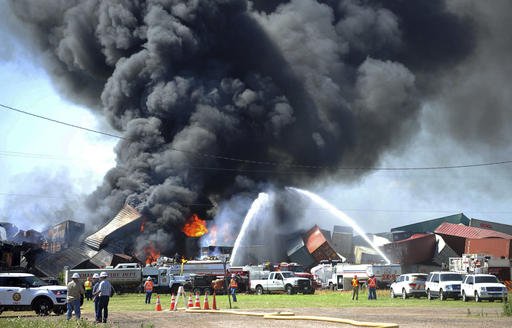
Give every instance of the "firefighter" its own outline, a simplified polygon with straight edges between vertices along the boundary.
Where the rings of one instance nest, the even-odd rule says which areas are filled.
[[[357,275],[354,275],[353,279],[351,280],[352,290],[353,291],[352,296],[352,300],[358,300],[359,286],[359,281],[357,277]]]
[[[154,285],[150,276],[148,276],[145,283],[144,284],[144,288],[146,295],[145,304],[150,304],[153,291]]]
[[[72,276],[72,280],[67,285],[67,314],[66,316],[67,320],[70,320],[73,312],[74,311],[76,318],[80,319],[81,315],[80,306],[80,298],[84,293],[84,289],[81,283],[79,283],[79,278],[80,278],[78,273],[74,273]]]
[[[376,300],[376,289],[377,285],[375,275],[373,274],[371,274],[367,281],[368,289],[368,299],[371,300],[373,299]]]
[[[91,277],[87,277],[87,279],[84,283],[85,296],[88,301],[92,300],[92,286]]]
[[[233,302],[237,302],[236,293],[237,287],[238,289],[238,284],[236,280],[235,274],[232,274],[231,276],[230,285],[229,283],[230,293],[232,297],[233,301]]]

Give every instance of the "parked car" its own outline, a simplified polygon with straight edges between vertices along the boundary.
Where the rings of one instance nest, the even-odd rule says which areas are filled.
[[[423,273],[410,273],[408,274],[403,274],[398,277],[395,282],[390,285],[390,297],[393,298],[399,295],[404,299],[408,298],[410,296],[419,297],[426,296],[425,283],[427,279],[428,275]]]
[[[10,310],[15,311],[34,311],[39,315],[47,315],[52,311],[58,315],[64,313],[66,306],[66,302],[67,290],[66,286],[50,285],[32,274],[22,273],[0,273],[0,314],[4,311]]]
[[[463,301],[468,301],[469,298],[474,298],[478,303],[483,299],[487,299],[490,301],[494,301],[496,299],[500,299],[507,302],[508,292],[507,287],[503,284],[499,282],[496,276],[489,274],[468,274],[462,283],[461,288],[462,297]]]
[[[431,272],[428,277],[425,286],[427,294],[427,298],[430,300],[437,297],[441,300],[444,300],[448,298],[458,299],[460,296],[461,287],[461,283],[463,279],[463,275],[459,273],[444,271],[437,271],[435,272]]]

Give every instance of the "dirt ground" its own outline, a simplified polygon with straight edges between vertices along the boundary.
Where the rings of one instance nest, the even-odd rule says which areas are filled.
[[[296,315],[321,316],[355,320],[374,323],[383,322],[397,324],[401,327],[448,327],[453,328],[462,327],[466,328],[487,327],[512,327],[512,317],[501,317],[501,307],[485,309],[467,306],[454,308],[414,307],[386,308],[370,308],[366,307],[350,308],[319,308],[259,310],[251,310],[251,312],[292,312]],[[159,312],[114,312],[110,314],[109,321],[116,327],[136,328],[147,327],[151,324],[155,327],[161,328],[178,326],[183,327],[217,327],[228,328],[235,327],[239,328],[274,327],[294,328],[307,327],[354,327],[351,325],[345,324],[303,320],[276,320],[250,316],[229,314],[191,313],[182,311],[174,312],[165,311]],[[2,321],[6,318],[21,315],[21,313],[7,312],[0,316],[0,327],[3,327]],[[93,321],[93,313],[83,313],[83,319]],[[52,316],[44,318],[33,317],[37,320],[56,320],[57,316]]]

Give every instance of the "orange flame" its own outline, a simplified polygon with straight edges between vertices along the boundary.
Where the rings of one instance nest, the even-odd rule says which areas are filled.
[[[208,230],[206,227],[206,221],[201,219],[195,214],[193,214],[185,223],[182,229],[182,232],[184,232],[186,236],[191,237],[200,237],[204,235],[204,234],[208,232]]]
[[[148,264],[152,264],[152,263],[157,261],[157,260],[160,256],[160,252],[155,248],[153,242],[150,242],[150,244],[148,246],[144,247],[144,253],[146,257],[146,259],[145,263]]]
[[[144,231],[145,221],[143,220],[140,227],[140,232],[143,233]]]

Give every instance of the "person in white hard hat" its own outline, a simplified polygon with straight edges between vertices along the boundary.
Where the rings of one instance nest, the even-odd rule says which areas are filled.
[[[99,288],[99,279],[100,277],[98,273],[94,273],[93,278],[92,276],[93,282],[93,286],[92,291],[94,306],[95,318],[96,322],[97,322],[101,321],[98,315],[99,303],[99,297],[97,296]]]
[[[144,284],[144,290],[146,294],[145,304],[150,304],[152,294],[154,286],[154,285],[150,276],[148,276]]]
[[[81,316],[80,305],[81,298],[85,291],[82,285],[79,281],[80,277],[78,273],[74,273],[71,278],[73,279],[67,284],[67,310],[66,317],[68,321],[71,317],[74,310],[76,319],[80,319]]]
[[[108,318],[108,308],[109,300],[112,294],[112,286],[107,279],[108,275],[107,272],[104,271],[100,273],[100,281],[97,293],[97,297],[99,297],[98,309],[98,313],[97,320],[98,324],[100,322],[106,323]]]

